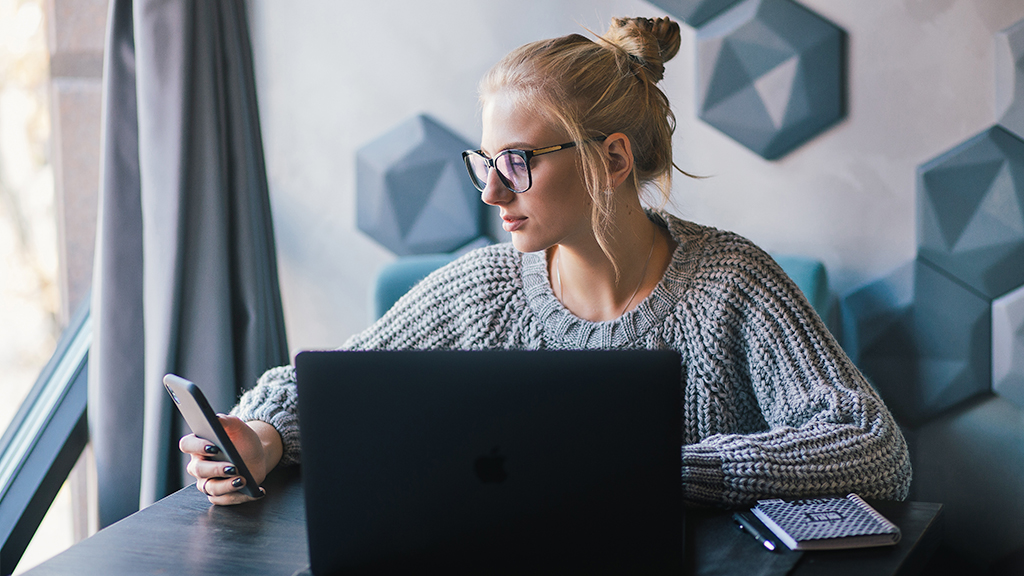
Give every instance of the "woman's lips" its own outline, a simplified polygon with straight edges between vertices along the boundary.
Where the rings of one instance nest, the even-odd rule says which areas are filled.
[[[506,215],[502,217],[503,221],[503,229],[507,232],[513,232],[517,230],[524,224],[527,219],[526,217],[514,217]]]

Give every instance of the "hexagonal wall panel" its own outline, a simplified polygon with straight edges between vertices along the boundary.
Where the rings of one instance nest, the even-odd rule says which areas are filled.
[[[996,34],[995,38],[996,48],[995,56],[996,70],[996,107],[1000,125],[1024,139],[1024,19],[1014,25]]]
[[[427,116],[419,115],[400,125],[357,151],[357,227],[398,255],[451,252],[484,234],[483,207],[479,193],[470,182],[460,153],[473,146]]]
[[[918,254],[990,299],[996,298],[1024,283],[1024,141],[999,127],[993,127],[918,168]]]
[[[840,303],[843,347],[851,359],[860,367],[862,350],[866,352],[872,350],[872,345],[884,337],[887,332],[893,330],[900,315],[909,310],[913,303],[914,291],[914,263],[910,260],[882,278],[860,287],[853,292],[843,297]],[[906,346],[901,346],[891,351],[893,356],[916,354],[908,342]]]
[[[648,0],[653,4],[659,7],[676,19],[696,28],[740,0]]]
[[[707,23],[697,31],[697,105],[700,118],[766,159],[778,158],[810,139],[841,118],[844,114],[843,55],[844,34],[841,29],[807,9],[789,0],[744,0]]]
[[[1024,286],[1023,286],[992,302],[992,357],[993,391],[1018,407],[1024,410]]]
[[[844,300],[845,319],[853,324],[849,329],[856,332],[856,337],[847,343],[858,366],[872,382],[900,421],[911,424],[918,424],[966,400],[989,390],[991,382],[991,315],[988,301],[944,274],[926,261],[917,259],[884,278],[856,291]]]

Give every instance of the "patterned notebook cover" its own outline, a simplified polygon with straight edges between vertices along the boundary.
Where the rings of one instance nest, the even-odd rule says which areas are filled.
[[[751,510],[763,523],[791,549],[796,550],[853,548],[896,544],[900,538],[900,530],[856,494],[850,494],[845,498],[825,498],[785,501],[779,499],[758,501],[757,506]]]

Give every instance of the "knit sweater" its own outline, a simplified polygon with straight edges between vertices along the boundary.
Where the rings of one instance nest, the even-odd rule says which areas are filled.
[[[404,296],[377,323],[348,340],[343,349],[674,349],[681,353],[684,406],[682,438],[682,487],[689,502],[739,504],[767,497],[805,497],[853,492],[872,498],[905,499],[912,471],[905,439],[879,396],[847,357],[797,287],[765,252],[738,235],[683,221],[664,213],[651,211],[650,219],[667,229],[678,244],[669,267],[653,292],[633,309],[614,321],[592,322],[573,316],[552,293],[544,253],[519,253],[509,243],[477,249],[431,274]],[[284,446],[283,464],[300,462],[295,372],[288,366],[270,369],[233,411],[243,419],[267,421],[280,432]]]

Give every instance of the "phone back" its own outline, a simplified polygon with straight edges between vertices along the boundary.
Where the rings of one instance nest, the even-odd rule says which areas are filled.
[[[192,382],[173,374],[166,374],[163,380],[166,389],[194,435],[212,443],[219,448],[219,453],[207,455],[209,459],[228,462],[234,465],[239,476],[245,479],[245,486],[240,490],[251,497],[258,497],[262,495],[257,484],[220,423],[218,416],[212,408],[199,387]]]

